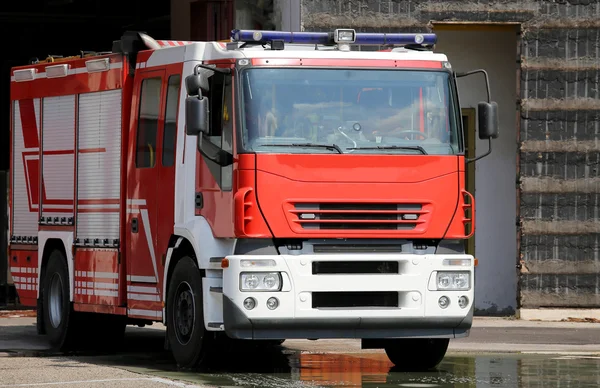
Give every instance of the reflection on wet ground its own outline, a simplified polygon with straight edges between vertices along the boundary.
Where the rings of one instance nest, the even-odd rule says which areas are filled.
[[[107,356],[76,356],[79,360],[99,364],[108,364],[132,371],[202,385],[222,387],[379,387],[387,386],[406,387],[512,387],[542,388],[561,387],[600,387],[600,357],[582,357],[553,355],[495,354],[460,355],[449,354],[436,370],[416,373],[398,371],[388,360],[384,353],[359,353],[341,354],[300,352],[283,348],[263,349],[247,349],[225,354],[212,360],[206,371],[178,371],[169,353],[161,350],[162,342],[151,343],[146,340],[142,344],[129,343],[126,349],[135,349],[135,353],[129,352]]]

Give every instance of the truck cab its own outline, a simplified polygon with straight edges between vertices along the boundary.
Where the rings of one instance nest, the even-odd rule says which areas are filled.
[[[430,51],[436,39],[435,34],[365,34],[342,29],[329,33],[293,33],[234,30],[226,48],[235,59],[227,63],[197,64],[186,80],[186,132],[197,139],[197,148],[210,170],[223,172],[230,167],[231,187],[221,187],[221,195],[231,189],[233,232],[236,242],[232,253],[219,258],[222,271],[222,329],[231,338],[270,340],[293,338],[361,338],[363,348],[384,348],[395,365],[433,367],[444,357],[449,339],[468,335],[473,315],[475,257],[465,254],[463,241],[474,233],[474,199],[465,187],[465,151],[456,75],[445,55]],[[479,104],[479,137],[485,140],[497,137],[497,105],[488,100]],[[211,141],[217,115],[223,117],[233,115],[231,138],[225,147]],[[386,52],[350,51],[350,44],[376,44],[397,43],[404,47]],[[212,101],[213,85],[230,85],[231,106]]]

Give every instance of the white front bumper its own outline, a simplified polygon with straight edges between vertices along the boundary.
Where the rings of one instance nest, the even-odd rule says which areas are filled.
[[[350,254],[321,255],[228,256],[229,266],[223,270],[223,298],[225,331],[231,336],[237,338],[313,338],[316,334],[320,338],[372,338],[380,336],[431,336],[454,337],[467,332],[471,325],[474,282],[473,256],[467,255]],[[369,292],[374,291],[398,292],[398,307],[313,308],[313,292]],[[313,261],[366,261],[371,260],[399,262],[399,274],[313,274]],[[240,291],[240,272],[281,272],[283,281],[281,291],[272,292]],[[462,271],[470,273],[470,286],[468,290],[437,290],[436,271]],[[274,260],[275,266],[241,267],[241,260]],[[443,259],[470,259],[471,266],[443,265]],[[266,302],[270,297],[277,297],[280,306],[273,310],[267,309]],[[256,307],[251,310],[244,308],[244,300],[249,297],[256,299]],[[451,303],[445,308],[440,307],[439,298],[446,295]],[[460,307],[458,301],[461,296],[466,296],[469,302],[467,306]]]

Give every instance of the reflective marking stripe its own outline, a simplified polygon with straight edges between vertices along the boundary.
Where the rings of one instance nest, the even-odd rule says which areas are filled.
[[[93,283],[94,288],[99,289],[107,289],[118,290],[119,286],[118,284],[112,283],[100,283],[97,282]]]
[[[102,290],[94,289],[93,292],[93,294],[99,296],[118,297],[118,291]],[[92,290],[87,290],[90,291]]]
[[[142,199],[127,199],[127,204],[130,205],[146,205],[146,200]]]
[[[134,300],[147,301],[156,301],[156,302],[160,301],[160,299],[158,295],[141,294],[129,293],[128,294],[128,299]]]
[[[127,280],[133,282],[157,282],[156,277],[152,276],[141,276],[131,275],[127,275]]]
[[[79,277],[91,278],[110,279],[117,279],[119,278],[119,274],[115,272],[98,272],[76,271],[76,276]]]
[[[127,286],[127,291],[130,292],[148,293],[151,294],[158,294],[158,292],[157,288],[153,287],[135,286]]]
[[[162,311],[147,310],[139,309],[128,309],[128,313],[131,315],[135,315],[149,317],[158,319],[162,317]]]

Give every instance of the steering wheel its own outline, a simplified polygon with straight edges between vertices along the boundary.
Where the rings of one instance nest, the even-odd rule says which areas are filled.
[[[295,120],[294,122],[293,131],[296,136],[300,135],[305,138],[308,139],[312,135],[311,130],[313,125],[311,121],[307,118],[306,117],[302,117],[300,118]]]
[[[424,140],[429,138],[430,137],[423,132],[415,130],[401,130],[403,129],[399,127],[394,129],[395,130],[388,134],[381,134],[384,136],[402,137],[404,133],[405,134],[409,134],[413,135],[413,138],[409,140],[416,140],[414,137],[417,136],[421,136]]]

